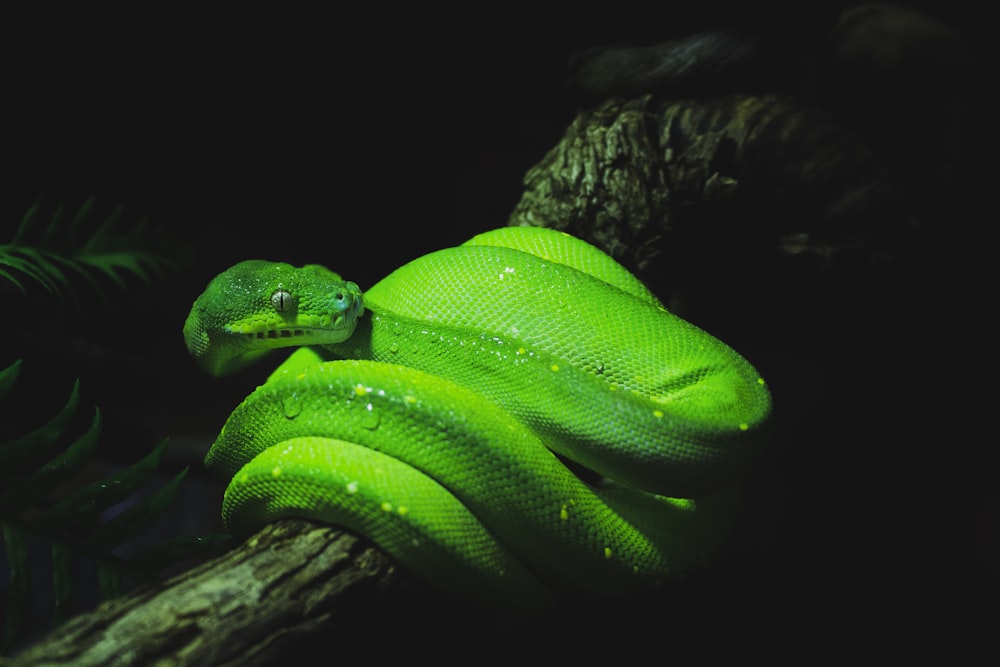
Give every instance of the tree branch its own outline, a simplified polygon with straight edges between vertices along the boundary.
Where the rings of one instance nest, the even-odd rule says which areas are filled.
[[[105,602],[90,612],[75,617],[40,642],[4,663],[12,667],[32,665],[134,665],[138,664],[241,665],[274,664],[282,650],[341,626],[347,612],[363,615],[375,601],[384,600],[388,584],[399,575],[390,558],[366,540],[331,527],[314,525],[302,520],[286,520],[268,526],[230,552],[164,582],[143,587],[123,597]]]
[[[652,95],[610,99],[578,114],[561,139],[524,177],[525,191],[510,216],[508,224],[553,227],[587,239],[635,271],[654,291],[677,287],[691,271],[691,254],[700,255],[693,263],[703,265],[704,257],[723,254],[727,267],[750,259],[755,265],[788,256],[811,257],[815,266],[846,261],[869,262],[901,243],[907,218],[903,197],[880,158],[827,112],[788,95],[751,95],[735,94],[706,99],[659,99]]]

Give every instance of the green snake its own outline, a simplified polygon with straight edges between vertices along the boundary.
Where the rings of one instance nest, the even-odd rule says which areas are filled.
[[[239,263],[214,278],[194,304],[184,326],[185,343],[201,368],[215,376],[232,373],[279,347],[301,346],[232,412],[206,457],[206,466],[230,479],[223,501],[223,519],[233,534],[244,535],[280,517],[297,516],[336,524],[366,535],[415,574],[446,591],[491,604],[538,607],[565,596],[617,595],[643,590],[703,566],[720,539],[729,492],[763,443],[772,402],[764,380],[746,359],[713,336],[669,312],[634,275],[598,248],[567,234],[533,227],[508,227],[478,235],[462,245],[429,253],[397,269],[365,292],[325,267],[253,260]]]

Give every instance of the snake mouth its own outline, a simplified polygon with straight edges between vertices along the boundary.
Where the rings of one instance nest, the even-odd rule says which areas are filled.
[[[299,337],[304,336],[318,336],[324,333],[331,333],[337,331],[336,329],[312,329],[297,328],[293,329],[275,329],[247,334],[240,334],[243,336],[258,340]]]
[[[303,344],[329,344],[345,341],[353,332],[354,326],[338,326],[334,327],[295,327],[272,329],[254,332],[234,332],[251,346],[282,346],[288,344],[298,345]]]

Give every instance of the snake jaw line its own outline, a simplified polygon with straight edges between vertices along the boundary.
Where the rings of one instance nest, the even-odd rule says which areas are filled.
[[[228,331],[234,335],[246,337],[250,339],[263,340],[270,340],[287,338],[304,337],[322,338],[339,329],[332,327],[328,329],[299,327],[299,328],[270,329],[262,331],[252,332],[242,332],[234,330]],[[291,344],[312,344],[307,341],[290,343]]]

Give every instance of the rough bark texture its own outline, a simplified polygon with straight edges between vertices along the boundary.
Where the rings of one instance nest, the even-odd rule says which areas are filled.
[[[835,262],[873,262],[891,254],[895,245],[905,241],[906,216],[898,189],[877,156],[826,113],[787,95],[730,95],[709,99],[663,100],[647,95],[627,99],[615,97],[577,115],[562,139],[525,177],[525,193],[508,220],[509,224],[553,227],[582,236],[624,263],[661,294],[677,289],[712,264],[725,265],[729,273],[743,265],[793,257],[819,267]]]
[[[333,528],[316,526],[305,521],[287,520],[268,526],[233,551],[160,584],[145,587],[125,596],[105,603],[89,613],[75,617],[41,641],[4,663],[14,666],[27,665],[239,665],[276,664],[279,655],[295,655],[294,644],[336,628],[348,612],[363,615],[398,572],[388,557],[367,541]]]

